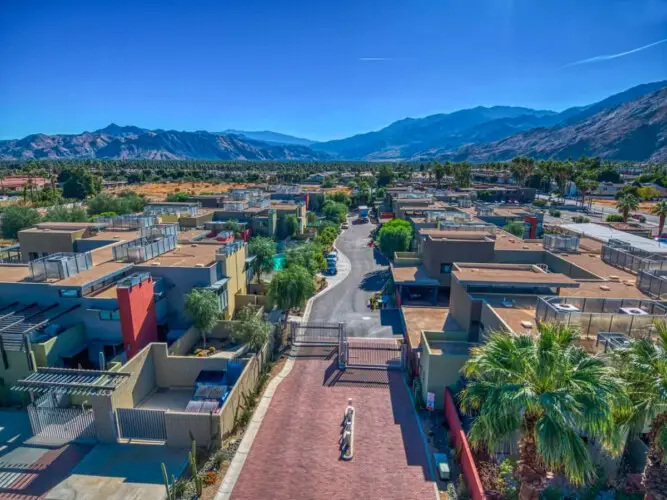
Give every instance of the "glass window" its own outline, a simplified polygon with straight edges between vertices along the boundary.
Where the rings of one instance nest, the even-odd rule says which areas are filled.
[[[440,266],[440,272],[443,273],[450,273],[452,269],[452,264],[450,263],[441,263]]]
[[[80,295],[80,290],[76,289],[62,289],[58,292],[61,297],[68,298],[79,297]]]
[[[120,314],[119,310],[114,310],[116,311],[112,311],[111,315],[111,319],[114,320],[120,320]]]
[[[99,311],[99,319],[102,320],[111,320],[111,311]]]

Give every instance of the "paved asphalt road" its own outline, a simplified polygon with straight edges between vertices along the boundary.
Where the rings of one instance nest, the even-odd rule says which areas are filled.
[[[331,290],[315,300],[312,307],[309,322],[343,322],[349,336],[366,337],[390,337],[403,334],[399,314],[397,310],[371,311],[367,306],[369,297],[374,293],[381,290],[389,276],[388,262],[378,251],[368,247],[369,234],[376,226],[370,223],[362,224],[350,224],[350,228],[342,233],[337,243],[339,250],[347,256],[351,263],[351,271],[348,277]]]

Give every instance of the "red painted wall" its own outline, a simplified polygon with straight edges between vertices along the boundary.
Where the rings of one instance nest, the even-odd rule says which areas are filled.
[[[248,242],[249,238],[250,239],[252,232],[250,228],[249,228],[240,232],[240,237],[244,242]]]
[[[529,237],[528,239],[535,239],[536,235],[538,220],[536,217],[532,216],[527,216],[525,217],[524,218],[524,222],[530,224]]]
[[[152,278],[131,287],[117,289],[117,293],[123,341],[128,360],[138,353],[142,348],[152,342],[157,342],[157,328],[154,297],[154,288]]]
[[[460,464],[470,495],[473,500],[484,500],[485,496],[482,484],[469,446],[452,396],[448,389],[445,387],[444,402],[445,402],[444,409],[445,415],[449,428],[449,432],[455,449],[461,450],[460,457]]]

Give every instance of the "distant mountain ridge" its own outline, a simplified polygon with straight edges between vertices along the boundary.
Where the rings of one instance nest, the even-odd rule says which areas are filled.
[[[304,146],[268,143],[250,139],[237,135],[221,135],[202,131],[196,132],[186,132],[170,130],[149,130],[131,126],[120,126],[112,124],[102,129],[77,135],[57,135],[33,134],[22,139],[0,142],[0,160],[59,159],[90,158],[112,159],[199,160],[296,160],[305,161],[330,159],[328,154],[314,151]]]
[[[605,108],[590,116],[585,113],[582,119],[571,118],[559,126],[528,130],[494,142],[465,146],[453,151],[443,149],[427,151],[415,156],[415,160],[435,159],[440,160],[480,162],[509,160],[517,156],[528,156],[539,159],[553,158],[558,159],[577,158],[581,156],[599,156],[606,159],[636,161],[667,162],[667,85],[661,89],[616,106]]]
[[[251,139],[271,143],[290,145],[310,146],[316,142],[314,141],[285,134],[269,131],[246,131],[229,129],[219,133],[221,135],[231,135],[229,134],[237,135]]]
[[[223,132],[159,130],[113,124],[92,132],[56,135],[33,134],[21,139],[0,141],[0,160],[55,158],[246,160],[295,160],[306,161],[347,160],[412,160],[417,161],[437,159],[475,162],[506,160],[518,155],[526,155],[540,158],[595,155],[611,159],[645,161],[664,161],[667,138],[665,131],[665,111],[667,80],[639,85],[590,105],[570,108],[560,112],[508,106],[479,107],[419,118],[404,118],[380,130],[332,141],[316,142],[271,131],[245,131],[229,129]]]
[[[667,86],[667,81],[660,81],[637,86],[588,106],[570,108],[560,112],[508,106],[480,107],[462,110],[447,114],[438,114],[416,119],[408,118],[393,123],[378,131],[361,134],[345,139],[316,143],[311,148],[330,153],[342,159],[393,160],[424,157],[423,152],[435,149],[443,151],[454,150],[467,145],[493,142],[527,130],[546,127],[552,127],[565,123],[572,123],[590,117],[601,111],[630,101]]]

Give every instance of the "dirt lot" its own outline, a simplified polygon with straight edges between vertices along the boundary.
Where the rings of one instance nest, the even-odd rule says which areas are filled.
[[[593,201],[596,204],[607,206],[611,208],[616,208],[617,200],[613,199],[606,199],[594,198]],[[651,209],[656,203],[655,201],[651,201],[647,202],[640,202],[639,207],[640,212],[650,213]]]
[[[226,192],[232,189],[242,189],[256,187],[252,184],[234,183],[226,183],[222,182],[218,183],[202,182],[167,182],[163,183],[155,183],[127,186],[122,186],[108,190],[109,192],[116,193],[129,189],[134,191],[141,195],[145,195],[150,198],[160,200],[166,198],[167,195],[179,192],[184,192],[195,195],[206,193],[221,193]]]

